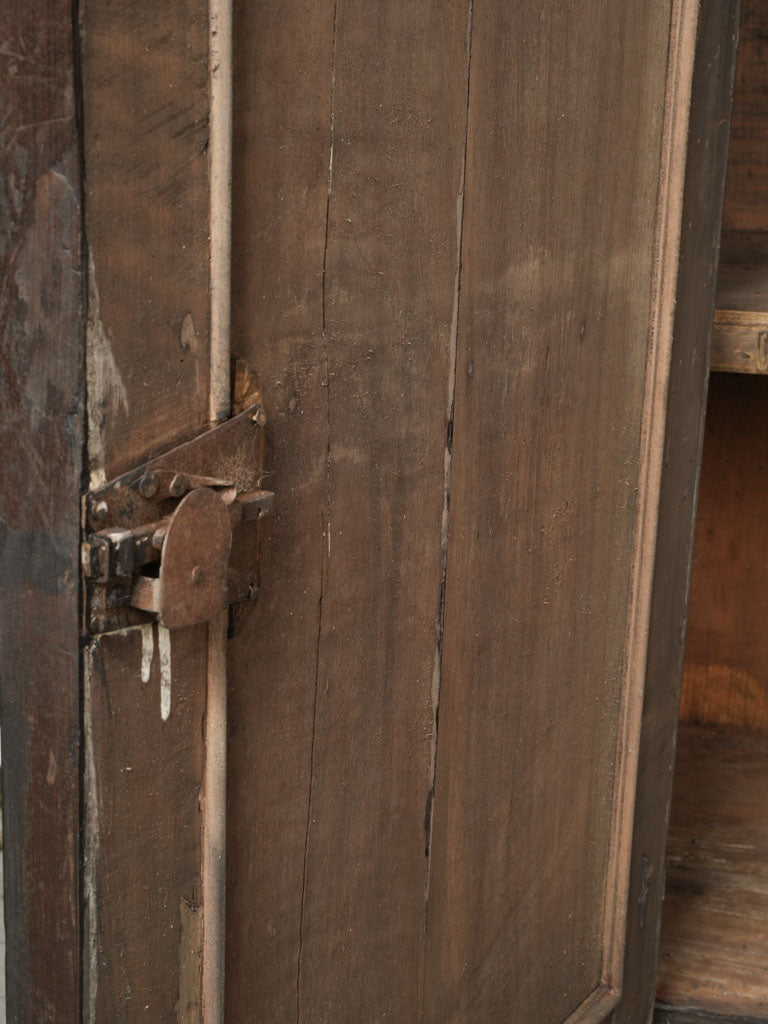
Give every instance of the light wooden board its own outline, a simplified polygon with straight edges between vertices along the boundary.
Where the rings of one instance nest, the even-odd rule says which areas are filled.
[[[764,526],[768,495],[768,379],[753,376],[717,375],[711,379],[690,602],[686,663],[681,709],[682,718],[705,723],[728,723],[768,729],[768,637],[764,611],[768,597],[765,566],[768,561],[768,543]]]
[[[718,275],[717,308],[715,313],[712,343],[712,370],[740,373],[768,373],[768,262],[751,265],[721,264]]]
[[[768,755],[766,736],[746,730],[731,730],[683,725],[680,732],[667,859],[667,879],[657,997],[664,1004],[757,1020],[768,1018]]]

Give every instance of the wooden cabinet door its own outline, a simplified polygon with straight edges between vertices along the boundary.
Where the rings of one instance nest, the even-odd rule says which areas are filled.
[[[641,1021],[622,998],[636,782],[647,665],[676,686],[677,652],[648,660],[650,623],[658,650],[682,631],[723,169],[723,123],[733,48],[731,6],[675,0],[504,3],[499,0],[366,4],[337,0],[234,4],[231,352],[249,367],[267,413],[263,482],[277,497],[260,539],[260,600],[223,649],[205,623],[168,631],[154,623],[88,632],[77,673],[77,474],[82,467],[87,495],[151,458],[209,430],[211,404],[209,9],[198,0],[151,5],[86,4],[79,10],[77,76],[70,46],[57,49],[62,89],[36,99],[35,116],[51,139],[59,102],[69,130],[24,182],[11,313],[40,344],[40,362],[19,371],[15,415],[26,425],[22,454],[44,443],[68,473],[66,493],[36,473],[42,537],[53,538],[52,514],[70,526],[58,549],[69,589],[54,588],[55,630],[43,645],[38,604],[23,577],[37,567],[46,594],[54,571],[35,547],[10,547],[15,582],[8,591],[25,645],[4,652],[3,714],[18,725],[15,760],[47,775],[11,784],[9,892],[25,936],[12,958],[18,1020],[64,1019],[79,1000],[85,1022],[201,1021],[205,938],[214,911],[203,900],[206,744],[212,662],[225,655],[228,692],[226,1021],[566,1022]],[[81,933],[81,953],[52,984],[45,1017],[21,984],[52,921],[66,920],[70,946]],[[68,901],[52,910],[37,895],[53,885],[35,857],[48,821],[66,841]],[[627,975],[646,1003],[652,996],[655,945],[644,938]],[[51,686],[55,660],[32,657],[31,644],[67,652],[64,690]],[[56,289],[30,268],[26,245],[60,283],[64,250],[78,260]],[[38,3],[36,29],[44,54],[58,13]],[[697,161],[686,163],[693,82],[707,101],[693,107]],[[674,706],[656,703],[646,710],[673,736]],[[49,359],[64,332],[66,375]],[[663,819],[638,834],[663,845]],[[55,691],[54,723],[36,717]],[[20,672],[31,672],[28,706],[20,697]],[[664,807],[668,779],[660,772],[654,794]],[[84,332],[78,334],[80,290],[87,296]],[[40,402],[63,391],[40,422]],[[47,799],[59,816],[34,816]],[[59,404],[71,419],[66,447]]]

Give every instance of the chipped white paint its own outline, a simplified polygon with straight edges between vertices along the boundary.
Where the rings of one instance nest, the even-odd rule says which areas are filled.
[[[171,711],[171,677],[172,673],[171,662],[171,638],[169,630],[162,625],[158,625],[158,641],[161,682],[161,717],[163,721],[167,721]]]
[[[101,320],[100,302],[93,254],[89,252],[87,329],[86,336],[86,372],[88,428],[88,452],[91,490],[106,484],[104,424],[119,413],[128,411],[128,398],[126,389]]]
[[[141,626],[142,642],[141,679],[143,683],[149,683],[151,675],[151,667],[154,654],[154,627],[152,623],[146,623]]]

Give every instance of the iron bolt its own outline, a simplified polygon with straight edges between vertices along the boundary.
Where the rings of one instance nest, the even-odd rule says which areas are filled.
[[[93,511],[93,519],[97,521],[103,521],[106,517],[108,513],[108,504],[104,501],[99,501],[96,505]]]
[[[205,575],[203,568],[200,566],[195,566],[192,571],[192,580],[193,584],[198,585],[204,581]]]
[[[138,484],[138,490],[141,496],[146,499],[150,499],[156,494],[159,485],[156,474],[151,471],[147,471],[141,478]]]
[[[185,475],[180,473],[175,475],[172,480],[169,487],[169,492],[172,497],[180,497],[186,493],[189,489],[189,483],[188,479]]]
[[[266,413],[262,405],[257,406],[255,411],[252,415],[252,421],[260,427],[265,427],[267,420]]]

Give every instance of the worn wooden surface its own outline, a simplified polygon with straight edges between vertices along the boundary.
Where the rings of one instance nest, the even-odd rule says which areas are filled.
[[[327,376],[323,353],[323,269],[329,166],[333,8],[313,1],[277,6],[235,2],[233,212],[232,344],[234,353],[249,360],[261,386],[268,417],[265,485],[276,491],[275,509],[263,524],[262,589],[255,611],[240,635],[230,643],[228,726],[228,876],[226,1001],[228,1020],[295,1020],[320,604],[326,538],[328,421]]]
[[[699,469],[703,436],[708,357],[708,341],[713,307],[725,165],[728,148],[731,85],[734,71],[739,2],[706,1],[701,5],[694,72],[673,349],[667,404],[667,435],[659,504],[659,515],[635,811],[633,849],[627,915],[627,936],[622,999],[614,1015],[615,1024],[636,1024],[649,1018],[653,1004],[661,907],[664,889],[664,854],[684,644]]]
[[[766,96],[768,92],[768,66],[765,60],[765,41],[768,30],[768,7],[760,0],[742,0],[741,9],[739,50],[733,104],[733,113],[727,184],[723,222],[723,257],[728,262],[765,262],[768,256],[768,131]]]
[[[421,995],[427,836],[432,781],[433,677],[441,592],[445,441],[448,411],[466,97],[467,6],[398,3],[376,8],[324,5],[243,13],[242,57],[239,65],[235,208],[235,343],[260,371],[270,417],[270,460],[278,506],[265,534],[264,590],[253,631],[236,642],[231,671],[230,805],[240,808],[230,827],[231,894],[246,880],[257,907],[230,902],[228,1013],[234,1022],[258,1005],[266,1020],[297,1015],[300,1020],[417,1020]],[[260,191],[248,185],[258,168]]]
[[[207,628],[198,626],[169,633],[152,624],[97,638],[85,649],[85,798],[88,811],[85,836],[84,1021],[121,1024],[148,1019],[175,1024],[180,995],[195,1005],[199,997],[187,976],[196,977],[200,958],[196,928],[190,926],[190,911],[200,913],[201,806],[200,794],[203,760],[202,720],[205,707]],[[170,714],[162,719],[161,687],[164,670],[170,687]],[[200,1022],[199,1004],[196,1017],[184,1006],[190,1022]]]
[[[81,373],[83,343],[80,180],[71,4],[42,1],[3,5],[0,15],[0,66],[3,83],[3,115],[0,130],[0,438],[4,453],[3,483],[0,490],[0,684],[2,705],[5,908],[7,1020],[27,1024],[78,1020],[80,994],[78,849],[79,839],[80,682],[78,629],[79,493],[84,412]]]
[[[653,1024],[766,1024],[768,1018],[760,1018],[715,1014],[692,1010],[678,1009],[658,1004],[655,1010],[653,1018]]]
[[[768,636],[765,626],[764,605],[768,593],[764,568],[768,554],[764,525],[765,510],[768,505],[768,381],[762,378],[724,375],[711,380],[690,606],[685,679],[681,716],[695,721],[742,724],[768,729]]]
[[[744,373],[768,373],[768,264],[757,263],[752,265],[722,264],[719,269],[717,299],[713,330],[711,366],[713,371]]]
[[[667,885],[662,930],[658,993],[661,1003],[760,1021],[768,1019],[768,985],[765,962],[768,955],[768,753],[764,735],[752,731],[681,725],[667,856]]]
[[[599,987],[613,951],[604,932],[604,907],[621,915],[609,875],[623,781],[614,774],[625,700],[638,699],[640,677],[627,694],[624,670],[638,488],[643,493],[640,434],[651,326],[656,313],[654,249],[672,5],[590,3],[588,7],[475,5],[474,14],[451,507],[437,771],[428,912],[425,1020],[503,1019],[514,1006],[516,1019],[534,1022],[564,1020]],[[611,33],[594,33],[592,26],[611,22]],[[616,123],[634,125],[631,133],[616,131]]]
[[[85,3],[80,12],[83,78],[85,206],[89,257],[87,355],[89,484],[92,488],[204,428],[208,419],[209,359],[208,326],[209,306],[208,79],[208,5],[200,0],[175,0],[159,5]],[[151,1009],[153,1020],[176,1021],[176,1003],[187,1020],[196,1020],[194,917],[200,903],[200,798],[206,657],[205,626],[173,636],[172,711],[167,723],[161,719],[156,650],[151,684],[143,684],[140,633],[101,636],[92,652],[91,694],[85,716],[89,737],[85,794],[88,859],[86,864],[85,1021],[143,1022]]]
[[[208,420],[209,343],[208,242],[208,37],[207,4],[201,0],[173,0],[169,3],[149,4],[131,0],[123,4],[84,3],[81,8],[86,204],[86,225],[89,259],[88,346],[88,451],[93,486],[141,463],[144,458],[200,431]]]

